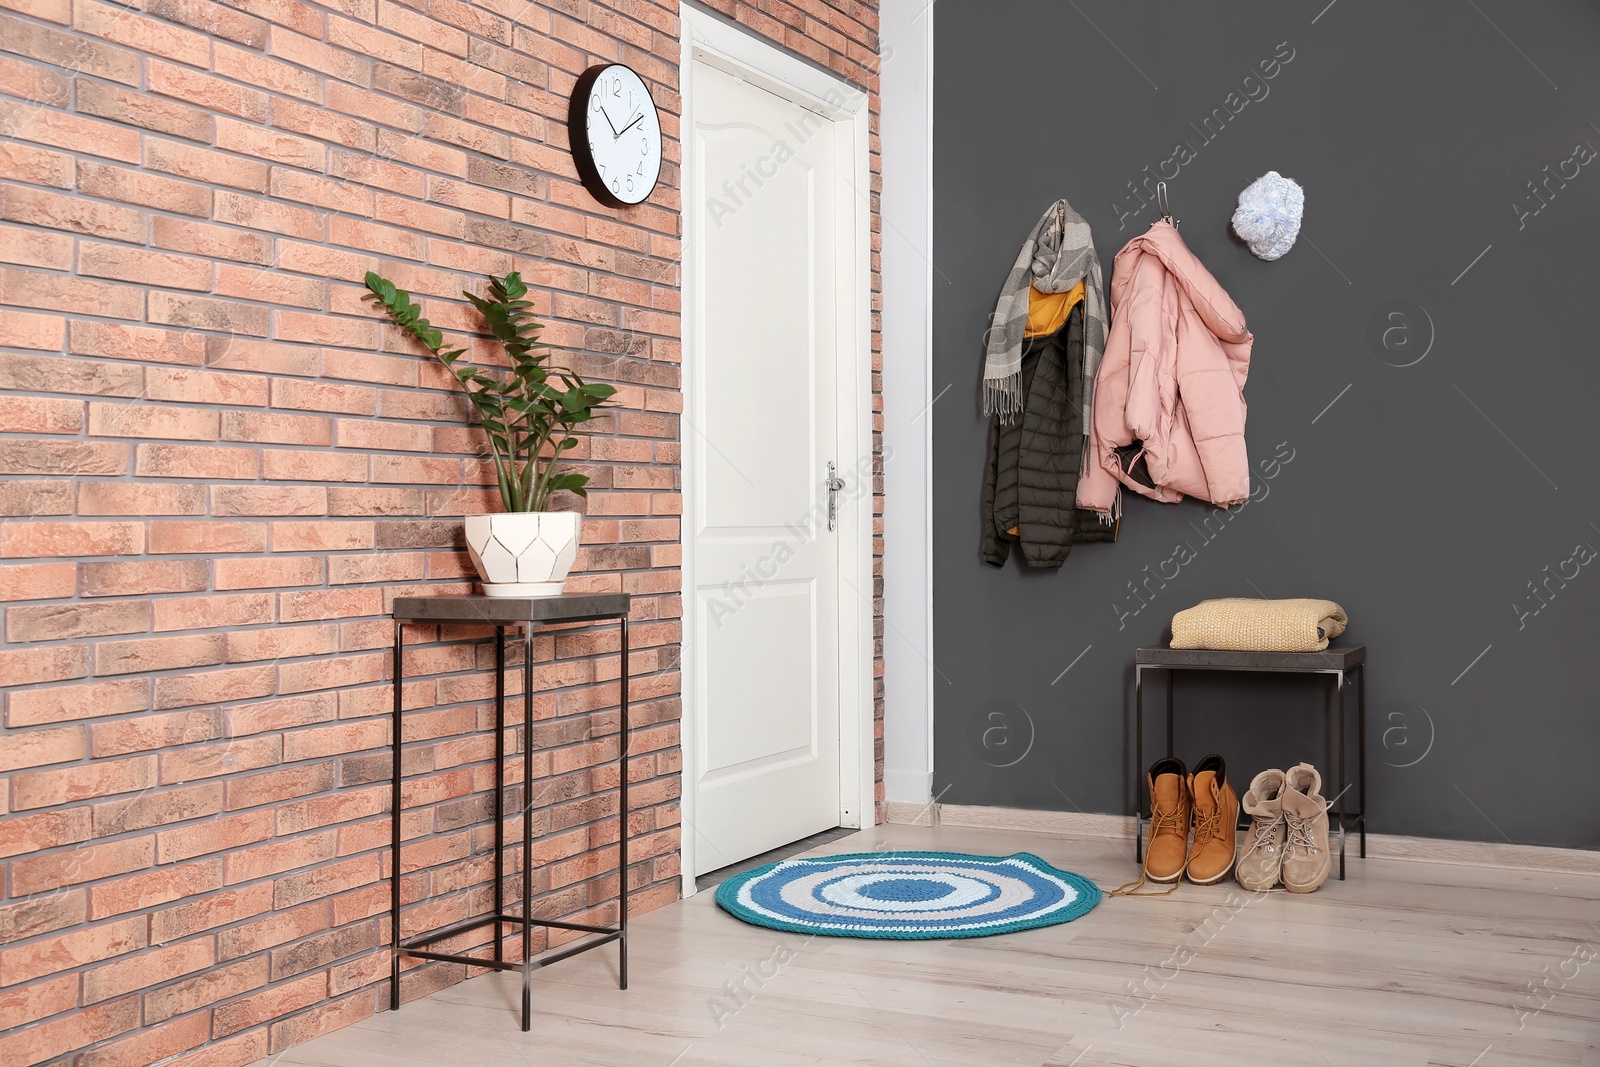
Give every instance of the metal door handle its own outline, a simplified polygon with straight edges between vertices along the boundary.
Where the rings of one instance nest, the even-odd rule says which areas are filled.
[[[845,488],[846,483],[836,476],[836,462],[830,461],[827,465],[828,476],[825,482],[828,496],[827,527],[829,531],[834,531],[836,526],[836,511],[837,495],[839,491]]]

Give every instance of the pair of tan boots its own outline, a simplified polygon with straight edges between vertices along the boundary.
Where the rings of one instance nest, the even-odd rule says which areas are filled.
[[[1292,893],[1313,892],[1327,880],[1332,870],[1327,800],[1321,794],[1321,774],[1309,764],[1299,764],[1287,771],[1271,769],[1257,773],[1243,799],[1243,810],[1253,818],[1241,854],[1236,847],[1236,830],[1241,803],[1227,780],[1224,759],[1215,753],[1200,760],[1192,774],[1173,756],[1158,760],[1150,769],[1151,823],[1141,878],[1112,894],[1130,894],[1144,881],[1175,884],[1184,876],[1199,885],[1215,884],[1233,873],[1242,887],[1255,893],[1281,884]]]

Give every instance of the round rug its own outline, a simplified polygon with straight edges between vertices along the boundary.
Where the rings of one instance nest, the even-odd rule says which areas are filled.
[[[723,909],[745,922],[774,929],[843,937],[911,939],[945,939],[994,935],[1071,921],[1090,911],[1102,896],[1097,886],[1082,876],[1055,868],[1027,852],[1004,857],[913,851],[868,853],[785,860],[733,876],[719,885],[714,898]]]

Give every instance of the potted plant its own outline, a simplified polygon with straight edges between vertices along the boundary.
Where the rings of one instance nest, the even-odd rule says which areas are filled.
[[[611,385],[584,382],[573,370],[549,364],[549,345],[537,340],[542,325],[531,316],[526,287],[517,271],[488,281],[488,295],[463,294],[483,317],[491,336],[503,346],[509,366],[496,374],[462,360],[465,348],[451,347],[405,291],[373,272],[366,273],[367,299],[379,305],[397,325],[428,349],[459,381],[486,431],[505,512],[465,517],[465,540],[487,596],[559,596],[578,549],[581,513],[549,510],[553,495],[564,490],[584,497],[587,475],[558,471],[562,454],[577,445],[581,429],[617,390]]]

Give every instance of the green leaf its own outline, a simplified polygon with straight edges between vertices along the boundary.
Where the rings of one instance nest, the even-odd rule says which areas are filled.
[[[552,477],[548,483],[548,487],[551,492],[560,491],[581,492],[590,479],[585,475],[574,473],[566,473]]]

